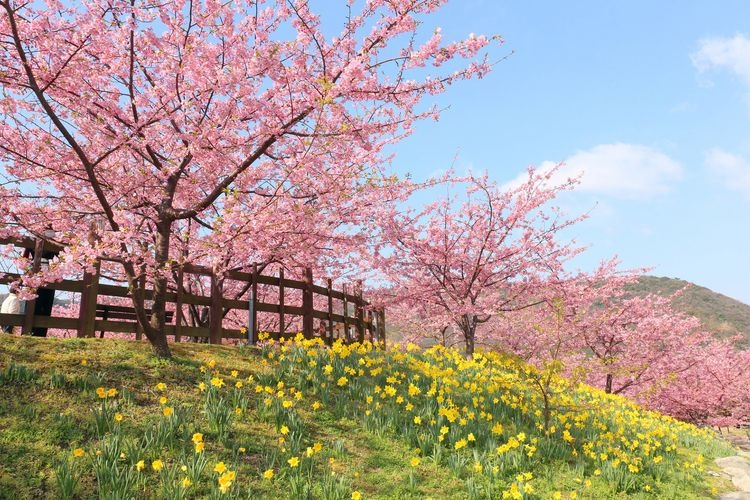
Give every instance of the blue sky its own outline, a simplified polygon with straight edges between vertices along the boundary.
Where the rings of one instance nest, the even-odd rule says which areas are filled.
[[[652,274],[687,279],[750,304],[750,22],[750,2],[651,2],[639,1],[617,2],[585,1],[550,2],[455,0],[426,22],[427,32],[440,25],[447,40],[462,37],[469,33],[500,34],[506,43],[492,53],[496,60],[513,51],[486,79],[458,84],[437,99],[439,105],[450,106],[436,123],[420,123],[414,135],[398,145],[394,168],[423,178],[454,163],[458,169],[488,170],[499,183],[511,182],[530,164],[542,166],[565,160],[569,172],[585,171],[581,188],[559,202],[571,214],[590,211],[590,218],[569,233],[590,249],[575,263],[589,269],[602,259],[618,254],[624,268],[653,267]]]

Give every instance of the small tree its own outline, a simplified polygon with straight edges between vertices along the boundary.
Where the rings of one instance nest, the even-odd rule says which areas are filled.
[[[303,0],[215,2],[139,0],[35,3],[0,0],[0,85],[0,160],[2,167],[0,216],[6,224],[3,234],[26,232],[40,236],[49,224],[57,231],[56,242],[67,246],[59,261],[44,273],[47,281],[81,269],[103,254],[119,260],[140,323],[158,356],[170,356],[164,331],[166,294],[173,262],[200,257],[219,268],[227,264],[222,241],[252,241],[259,255],[287,255],[293,250],[273,248],[273,234],[280,220],[316,241],[306,248],[318,248],[341,227],[335,218],[355,214],[348,222],[356,224],[394,182],[380,169],[382,148],[410,133],[415,120],[438,116],[435,110],[422,110],[417,106],[425,95],[438,93],[457,80],[483,76],[490,68],[483,58],[464,65],[450,63],[456,59],[472,60],[488,44],[488,38],[471,36],[462,42],[444,43],[438,29],[420,44],[418,30],[422,17],[436,11],[444,2],[413,0],[352,2],[336,37],[326,36],[320,19]],[[149,318],[139,278],[144,272],[154,293]],[[175,240],[189,234],[191,252],[174,255]],[[443,74],[425,75],[424,65],[430,65]],[[88,242],[90,227],[96,228],[93,243]]]
[[[388,243],[379,249],[378,266],[393,286],[394,301],[413,306],[415,313],[426,309],[432,313],[422,320],[437,332],[451,325],[462,335],[467,356],[473,356],[479,327],[500,314],[529,307],[539,301],[534,292],[541,287],[545,277],[553,273],[577,251],[571,244],[559,244],[555,238],[559,232],[577,221],[560,218],[556,211],[545,206],[561,191],[572,187],[572,181],[560,186],[548,186],[553,171],[543,175],[530,169],[527,181],[515,188],[504,190],[485,178],[473,177],[461,180],[468,188],[461,198],[453,196],[435,202],[420,211],[399,213],[394,210],[385,219],[382,238]]]

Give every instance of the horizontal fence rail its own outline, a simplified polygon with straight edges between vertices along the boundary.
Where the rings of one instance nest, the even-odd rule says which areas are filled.
[[[253,345],[258,339],[258,313],[278,315],[278,331],[268,332],[271,338],[293,338],[298,332],[286,332],[287,317],[302,317],[302,333],[305,338],[321,337],[329,346],[337,337],[346,342],[370,340],[385,345],[385,314],[383,309],[374,310],[362,296],[361,284],[353,293],[347,293],[347,289],[333,290],[332,279],[327,279],[324,286],[314,283],[312,269],[305,269],[303,281],[285,278],[282,267],[277,277],[259,273],[257,264],[252,265],[252,271],[228,271],[218,277],[209,267],[186,263],[175,267],[176,272],[175,289],[166,293],[167,304],[174,304],[174,311],[168,310],[166,316],[165,334],[179,342],[182,337],[207,338],[210,343],[221,343],[222,339],[245,339]],[[129,306],[98,303],[99,297],[132,298],[132,291],[128,287],[101,282],[100,263],[96,263],[93,273],[87,271],[80,280],[67,279],[46,284],[40,289],[80,293],[80,308],[78,318],[59,317],[35,314],[35,300],[26,301],[24,314],[0,314],[0,325],[20,326],[23,334],[29,334],[36,328],[75,330],[78,337],[94,337],[97,331],[102,338],[105,332],[118,333],[134,333],[137,339],[141,339],[143,330],[136,318],[135,309]],[[59,253],[63,248],[53,243],[31,238],[0,238],[0,245],[10,245],[33,252],[32,273],[40,272],[43,254]],[[209,310],[209,326],[189,326],[183,310],[184,305],[201,306]],[[194,294],[184,288],[186,273],[210,278],[210,295]],[[247,323],[244,329],[223,328],[224,314],[229,310],[247,311]],[[245,299],[224,297],[223,286],[225,280],[240,281],[247,292]],[[276,288],[278,301],[274,303],[258,301],[258,285],[264,285],[267,293]],[[301,290],[302,305],[289,305],[285,301],[288,290]],[[19,280],[22,275],[17,273],[6,273],[0,277],[0,283],[9,284]],[[316,295],[324,297],[325,310],[318,310],[314,307]],[[146,300],[153,300],[153,291],[144,287]],[[103,256],[102,261],[118,261]],[[315,329],[315,320],[320,322]]]

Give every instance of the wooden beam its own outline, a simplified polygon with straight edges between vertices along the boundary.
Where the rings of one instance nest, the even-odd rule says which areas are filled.
[[[177,291],[176,290],[175,313],[175,323],[174,338],[176,342],[180,342],[181,338],[181,329],[183,321],[183,306],[184,284],[184,267],[180,266],[177,273],[176,285]]]
[[[209,331],[209,344],[221,344],[223,311],[222,294],[222,290],[223,280],[218,277],[212,273],[210,286],[211,296]]]
[[[95,337],[95,327],[97,308],[97,303],[100,269],[100,262],[97,260],[94,265],[94,272],[85,271],[83,278],[83,286],[80,300],[80,304],[77,333],[78,337]]]
[[[280,267],[279,272],[279,279],[278,283],[279,293],[279,331],[282,335],[285,331],[285,310],[284,275],[284,271],[283,267]]]
[[[348,296],[346,292],[347,290],[347,286],[345,283],[343,286],[343,295],[342,299],[343,303],[343,313],[344,335],[344,341],[347,342],[350,340],[349,326],[348,317]]]
[[[36,299],[33,299],[25,302],[24,321],[22,328],[22,335],[30,335],[34,326],[34,316],[36,303]],[[35,274],[39,272],[41,267],[41,262],[44,245],[44,241],[40,239],[36,239],[34,246],[31,274]]]
[[[313,317],[313,277],[311,268],[306,268],[304,272],[306,286],[303,290],[303,334],[306,339],[312,339],[314,330]]]
[[[361,281],[357,281],[356,293],[357,297],[355,303],[356,319],[357,339],[361,344],[364,340],[364,303],[362,299],[362,290],[363,286]]]
[[[332,285],[332,281],[329,277],[327,280],[327,309],[328,307],[327,316],[327,334],[326,343],[330,346],[333,342],[333,306]]]
[[[249,304],[249,322],[247,336],[248,334],[248,343],[252,345],[256,344],[258,337],[258,326],[257,307],[256,309],[258,288],[257,289],[258,268],[257,263],[253,263],[252,281]]]
[[[138,280],[138,288],[142,294],[146,295],[145,291],[146,281],[145,266],[141,266],[140,270],[141,274]],[[135,333],[136,335],[136,340],[142,340],[143,326],[139,323],[137,323],[137,328]],[[149,320],[149,318],[146,319]]]

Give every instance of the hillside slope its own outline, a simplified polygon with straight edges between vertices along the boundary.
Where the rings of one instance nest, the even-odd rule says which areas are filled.
[[[154,360],[146,343],[100,339],[41,339],[3,335],[0,352],[0,492],[13,491],[18,498],[133,498],[314,498],[337,499],[380,498],[711,498],[732,486],[707,474],[714,456],[732,451],[708,429],[699,429],[641,409],[621,398],[539,372],[521,362],[491,353],[468,362],[456,350],[374,350],[368,345],[323,349],[310,342],[247,348],[175,343],[173,361]]]
[[[651,276],[642,276],[637,284],[632,286],[630,290],[639,295],[644,295],[648,293],[654,293],[662,295],[669,295],[683,288],[688,287],[674,304],[677,309],[700,319],[706,327],[716,332],[723,337],[739,334],[743,335],[743,340],[738,344],[745,348],[750,348],[750,306],[739,301],[698,285],[680,279]]]

